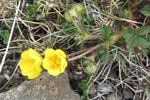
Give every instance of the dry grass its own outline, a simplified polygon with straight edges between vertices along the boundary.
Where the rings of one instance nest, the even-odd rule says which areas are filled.
[[[67,0],[59,1],[61,0],[56,0],[56,3],[49,0],[37,0],[37,5],[36,9],[41,11],[40,12],[36,12],[32,15],[28,13],[27,8],[30,4],[26,0],[20,1],[11,1],[7,0],[3,1],[0,1],[1,6],[0,15],[0,19],[1,25],[6,25],[0,30],[9,30],[10,33],[7,45],[1,44],[5,46],[0,47],[1,63],[0,68],[0,72],[3,71],[3,66],[8,62],[7,56],[13,53],[12,51],[16,50],[17,53],[21,54],[21,52],[29,48],[33,48],[39,52],[44,56],[43,52],[48,48],[60,48],[64,50],[67,54],[77,52],[75,47],[79,46],[78,51],[86,49],[89,47],[96,46],[98,43],[96,39],[94,42],[93,44],[93,40],[89,40],[82,43],[79,37],[82,36],[81,35],[74,26],[75,23],[69,23],[65,21],[64,16],[64,12],[70,7],[66,4],[74,4],[75,2]],[[129,52],[126,56],[127,51],[124,49],[125,45],[124,40],[119,40],[115,43],[123,42],[124,44],[117,44],[109,45],[109,50],[107,47],[102,49],[107,50],[107,52],[112,59],[108,59],[103,62],[103,58],[98,55],[98,57],[95,57],[95,62],[91,63],[96,66],[97,66],[97,70],[95,74],[90,75],[88,79],[88,87],[87,94],[89,94],[90,89],[92,85],[97,84],[101,84],[105,83],[109,84],[113,87],[114,93],[118,94],[118,95],[122,96],[120,89],[125,87],[131,90],[135,96],[140,94],[143,99],[149,98],[145,94],[148,90],[150,81],[149,80],[149,75],[150,77],[149,70],[149,53],[148,51],[145,56],[140,49],[135,52]],[[124,27],[128,27],[132,26],[135,29],[139,29],[141,25],[145,25],[146,23],[145,19],[141,22],[135,21],[129,18],[128,19],[123,16],[119,16],[116,12],[120,10],[122,6],[125,2],[122,0],[111,0],[109,5],[106,4],[107,0],[106,1],[102,0],[103,8],[98,2],[91,0],[83,0],[82,5],[83,3],[85,9],[84,15],[79,19],[75,21],[79,24],[81,29],[85,29],[84,32],[87,31],[92,35],[101,35],[101,27],[105,25],[111,27],[111,31],[115,31],[118,35],[122,30],[120,26]],[[98,94],[93,98],[87,97],[91,100],[95,100],[98,98],[105,98],[106,93],[101,93],[103,94]],[[16,57],[16,59],[8,59],[20,62],[19,61],[20,57]],[[7,24],[11,22],[12,24],[11,28],[8,29]],[[82,65],[84,61],[81,56],[80,64]],[[17,66],[14,66],[14,74],[18,67],[18,63]],[[82,67],[87,74],[85,67],[88,67],[83,65]],[[112,77],[111,73],[115,73],[116,77]],[[126,22],[130,26],[123,26]],[[91,20],[91,22],[87,22],[86,18]],[[11,77],[4,86],[11,80]],[[76,41],[77,43],[75,46],[73,45]],[[131,8],[136,10],[136,5],[135,8]],[[29,19],[29,17],[35,19]],[[71,30],[73,32],[67,32]]]

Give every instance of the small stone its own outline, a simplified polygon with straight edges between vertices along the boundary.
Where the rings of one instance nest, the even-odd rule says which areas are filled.
[[[128,100],[131,99],[133,99],[134,96],[131,90],[127,88],[123,90],[123,97]]]
[[[93,84],[90,88],[88,94],[90,97],[91,98],[95,97],[97,94],[97,92],[95,84]]]
[[[121,97],[119,96],[114,95],[116,94],[112,94],[108,96],[107,99],[108,100],[121,100]]]
[[[100,84],[99,83],[97,87],[97,91],[98,91],[102,93],[108,93],[113,92],[112,86],[108,84],[104,83]]]
[[[0,100],[81,100],[79,95],[72,90],[69,84],[68,74],[65,72],[56,77],[50,75],[46,72],[47,73],[42,73],[38,78],[28,81],[23,82],[20,86],[16,87],[15,88],[5,92],[1,93],[0,94]]]

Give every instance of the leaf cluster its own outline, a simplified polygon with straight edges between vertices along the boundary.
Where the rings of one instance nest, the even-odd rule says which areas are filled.
[[[83,95],[81,96],[81,100],[88,100],[87,95],[88,86],[87,83],[88,83],[87,80],[82,80],[81,83],[78,84],[78,85],[83,91]]]
[[[2,30],[1,32],[0,30],[0,35],[3,39],[3,43],[6,44],[8,43],[9,35],[9,31],[7,30]]]
[[[150,32],[149,27],[144,26],[142,27],[138,30],[134,30],[130,28],[127,28],[126,32],[123,34],[123,37],[127,43],[126,45],[127,49],[128,52],[132,52],[134,50],[135,46],[139,45],[141,47],[144,49],[145,49],[149,46],[147,45],[150,45],[150,44],[146,38],[146,34]],[[148,35],[147,35],[148,37],[150,36]]]
[[[105,43],[106,41],[108,45],[113,44],[114,44],[115,41],[111,38],[116,34],[115,32],[111,32],[110,30],[110,26],[105,26],[105,24],[102,28],[101,26],[101,32],[100,30],[101,35],[108,36],[108,38],[104,39]]]
[[[41,13],[42,11],[42,9],[41,8],[37,9],[40,5],[37,3],[37,0],[34,0],[34,1],[33,5],[29,5],[26,10],[29,15],[30,18],[33,18],[37,12]]]

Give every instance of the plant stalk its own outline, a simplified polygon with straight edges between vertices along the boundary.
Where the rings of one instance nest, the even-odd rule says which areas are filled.
[[[108,38],[108,36],[98,35],[88,35],[87,38],[89,39],[93,39],[104,38]]]
[[[101,46],[105,45],[104,44],[103,42],[102,44],[100,44],[96,46],[85,52],[80,55],[77,56],[72,58],[68,59],[68,62],[71,61],[78,59],[87,54],[95,50]]]

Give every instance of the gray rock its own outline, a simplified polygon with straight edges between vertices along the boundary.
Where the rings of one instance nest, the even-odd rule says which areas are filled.
[[[113,92],[112,86],[106,83],[101,83],[103,84],[98,84],[97,88],[97,92],[98,91],[102,93],[107,93],[108,95],[109,92]]]
[[[0,94],[0,100],[81,100],[79,95],[72,90],[69,84],[68,75],[66,72],[56,77],[51,76],[46,72],[47,73],[42,73],[38,78],[28,81],[23,82],[20,86],[16,87],[15,88],[8,91],[4,92]]]
[[[128,100],[129,99],[133,99],[134,96],[132,92],[129,88],[125,88],[123,91],[123,97]]]
[[[119,96],[114,95],[116,94],[112,94],[108,96],[107,99],[108,100],[121,100],[121,97]]]

